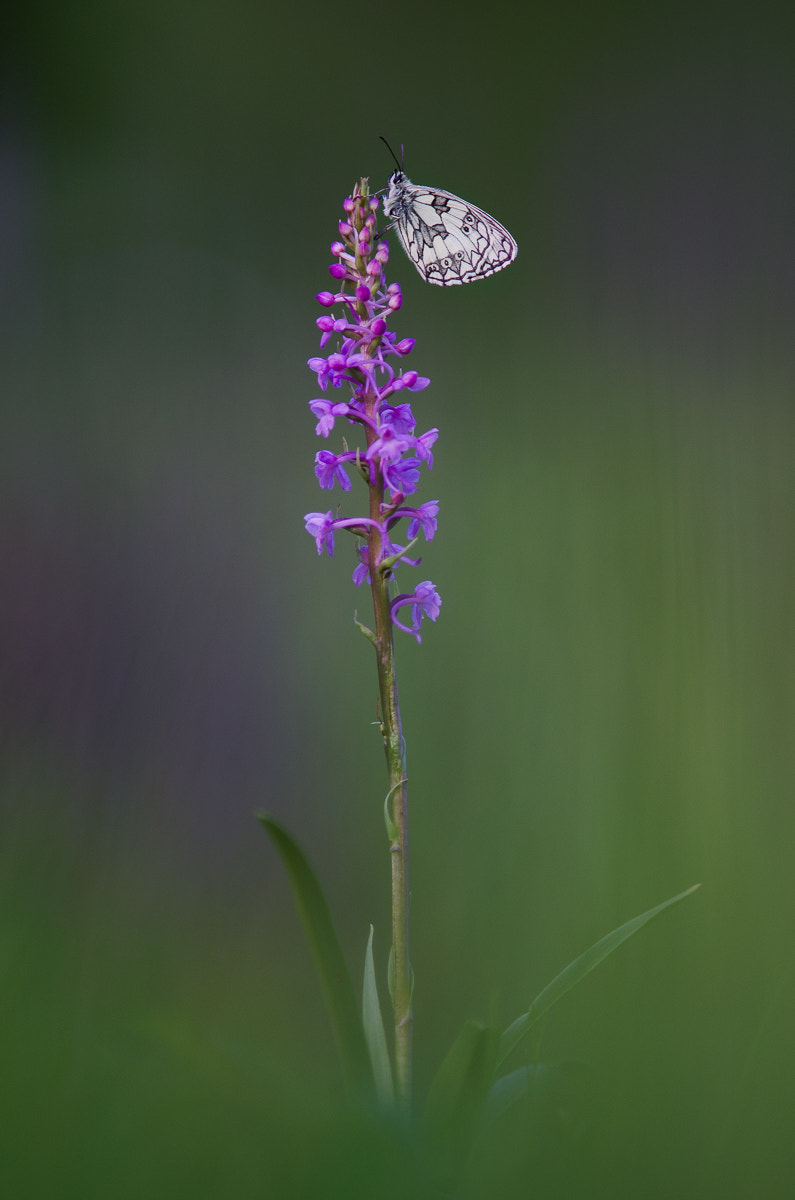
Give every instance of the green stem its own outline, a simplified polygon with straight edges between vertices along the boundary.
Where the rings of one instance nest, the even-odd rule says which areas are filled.
[[[375,641],[382,715],[382,732],[387,764],[390,794],[390,845],[392,876],[392,995],[395,1026],[395,1057],[397,1098],[402,1107],[410,1108],[411,1092],[412,1036],[411,970],[409,952],[409,872],[406,776],[393,642],[393,630],[389,608],[388,583],[377,567],[372,573],[376,631]]]
[[[381,714],[381,726],[388,772],[390,849],[392,876],[392,998],[395,1028],[395,1067],[397,1102],[407,1110],[411,1103],[412,1047],[412,984],[409,951],[409,873],[407,803],[404,745],[399,708],[389,585],[391,570],[382,564],[382,535],[379,529],[371,526],[368,535],[368,557],[375,616],[375,635],[373,643],[376,652]],[[380,475],[369,479],[370,518],[380,523],[383,518],[384,485]],[[367,180],[362,180],[355,193],[362,197],[352,216],[352,221],[361,228],[369,211]],[[369,417],[374,415],[376,398],[375,394],[364,397]],[[377,435],[372,427],[367,428],[367,443],[371,445]],[[362,268],[363,283],[367,279],[363,265],[357,262]]]
[[[374,648],[376,652],[381,712],[381,727],[388,772],[390,849],[392,873],[392,997],[395,1026],[395,1046],[396,1088],[398,1104],[409,1109],[411,1100],[412,1037],[411,970],[409,952],[409,872],[407,802],[404,745],[399,705],[388,575],[381,562],[381,535],[378,529],[371,527],[368,547],[375,620]],[[370,516],[380,521],[384,485],[370,484]]]

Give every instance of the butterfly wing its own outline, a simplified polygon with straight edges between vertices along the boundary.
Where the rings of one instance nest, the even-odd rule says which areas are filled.
[[[515,259],[518,249],[516,242],[504,227],[487,213],[447,191],[413,184],[400,172],[394,172],[389,182],[389,191],[384,208],[385,214],[391,217],[405,250],[426,282],[442,286],[457,285],[484,278],[509,265]]]

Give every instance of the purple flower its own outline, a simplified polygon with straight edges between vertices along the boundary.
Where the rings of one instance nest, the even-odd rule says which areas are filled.
[[[312,370],[317,371],[319,386],[326,391],[330,379],[334,387],[339,387],[342,383],[349,365],[347,358],[343,354],[335,353],[330,355],[328,359],[317,357],[308,360],[308,364]]]
[[[330,315],[326,315],[316,319],[316,325],[321,331],[320,347],[323,348],[331,338],[334,332],[340,332],[345,331],[348,327],[347,321],[343,318],[335,319]],[[330,298],[334,303],[334,296]]]
[[[379,523],[369,518],[359,518],[335,519],[331,510],[326,513],[308,513],[304,518],[307,531],[315,538],[319,555],[326,546],[329,556],[333,556],[334,540],[334,531],[341,529],[349,529],[360,536],[364,536],[368,526],[380,531],[382,527]]]
[[[369,569],[366,561],[364,562],[360,562],[354,570],[352,577],[352,580],[355,586],[360,586],[365,582],[370,583],[370,578]]]
[[[437,526],[436,518],[439,510],[439,504],[435,501],[428,501],[414,509],[404,508],[397,510],[401,515],[413,514],[408,526],[407,535],[410,540],[414,539],[421,529],[426,542],[432,540],[435,534]]]
[[[430,470],[433,466],[433,457],[431,449],[438,436],[438,429],[434,428],[416,439],[416,448],[418,456],[421,461],[426,461]]]
[[[334,403],[321,399],[310,401],[309,406],[311,410],[318,419],[316,430],[318,436],[328,437],[334,426],[335,418],[339,416],[347,416],[351,411],[348,405],[344,403]]]
[[[349,491],[351,487],[351,482],[341,461],[344,456],[337,456],[327,451],[319,451],[315,458],[315,473],[321,488],[332,489],[336,480],[344,491]]]
[[[399,379],[395,380],[394,386],[394,390],[399,390],[405,387],[412,391],[420,391],[427,387],[430,383],[430,379],[426,377],[421,377],[415,370],[411,370],[404,373]]]
[[[393,623],[402,630],[415,636],[418,642],[421,642],[420,628],[423,615],[434,621],[438,618],[442,602],[432,582],[428,580],[417,585],[414,593],[400,595],[394,598],[391,603],[391,610]],[[398,620],[395,614],[399,609],[411,605],[412,624],[411,629]]]
[[[322,554],[324,546],[327,548],[329,556],[333,556],[334,540],[334,521],[333,514],[330,510],[326,513],[309,513],[304,518],[307,531],[315,538],[318,554]]]
[[[352,581],[358,586],[371,579],[371,563],[383,564],[381,575],[389,582],[400,567],[418,566],[419,560],[406,557],[403,546],[391,538],[404,520],[407,543],[422,533],[426,541],[432,540],[437,528],[438,501],[428,501],[416,507],[403,504],[420,486],[422,468],[433,468],[432,448],[439,434],[436,428],[417,434],[415,417],[409,404],[394,402],[401,391],[421,392],[431,381],[412,369],[403,371],[401,360],[415,351],[415,338],[398,336],[388,325],[403,304],[400,284],[386,283],[384,272],[389,259],[388,243],[376,233],[377,200],[358,190],[343,203],[344,217],[338,224],[338,237],[330,244],[334,261],[328,271],[339,290],[318,292],[315,298],[324,311],[316,320],[322,353],[307,360],[324,393],[331,387],[345,391],[337,402],[322,397],[309,402],[319,436],[328,440],[342,418],[352,431],[353,446],[344,440],[337,453],[323,449],[315,455],[315,473],[320,487],[327,490],[338,484],[345,493],[351,490],[350,465],[371,489],[369,512],[379,511],[380,522],[370,517],[334,518],[332,512],[307,514],[305,526],[316,542],[318,553],[333,553],[335,530],[347,529],[363,539]],[[390,609],[395,626],[418,637],[423,614],[436,621],[441,601],[428,580],[413,591],[393,598]],[[395,617],[396,612],[410,604],[413,620],[410,628]]]
[[[382,466],[399,461],[402,455],[415,448],[416,439],[408,435],[398,433],[394,428],[382,421],[379,426],[379,435],[367,450],[366,456],[368,461],[378,459]]]
[[[396,433],[411,433],[415,427],[415,421],[409,404],[402,404],[397,406],[383,405],[381,409],[381,417],[382,423],[388,423]]]
[[[418,468],[419,460],[413,456],[397,462],[382,461],[382,473],[385,484],[393,493],[401,492],[405,494],[411,494],[416,491],[420,477],[420,472]]]

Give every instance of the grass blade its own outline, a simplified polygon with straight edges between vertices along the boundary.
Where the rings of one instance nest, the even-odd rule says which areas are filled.
[[[363,1027],[378,1098],[384,1106],[391,1107],[394,1102],[394,1089],[391,1065],[378,994],[372,947],[374,930],[371,924],[366,951],[362,1003]]]
[[[357,1090],[372,1093],[372,1075],[355,993],[328,907],[320,885],[303,852],[287,831],[268,814],[258,814],[258,818],[277,850],[288,872],[305,936],[315,962],[340,1053],[347,1083]]]
[[[683,892],[625,923],[595,943],[554,978],[536,997],[528,1010],[508,1027],[502,1035],[498,1062],[503,1061],[530,1029],[569,991],[624,942],[650,921],[697,890],[701,884],[695,884]]]

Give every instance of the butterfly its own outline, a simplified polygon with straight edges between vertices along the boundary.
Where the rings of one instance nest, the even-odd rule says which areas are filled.
[[[389,177],[383,211],[396,230],[404,249],[425,281],[440,286],[458,285],[486,277],[508,266],[517,257],[518,244],[506,229],[486,212],[445,190],[413,184],[399,166]]]

